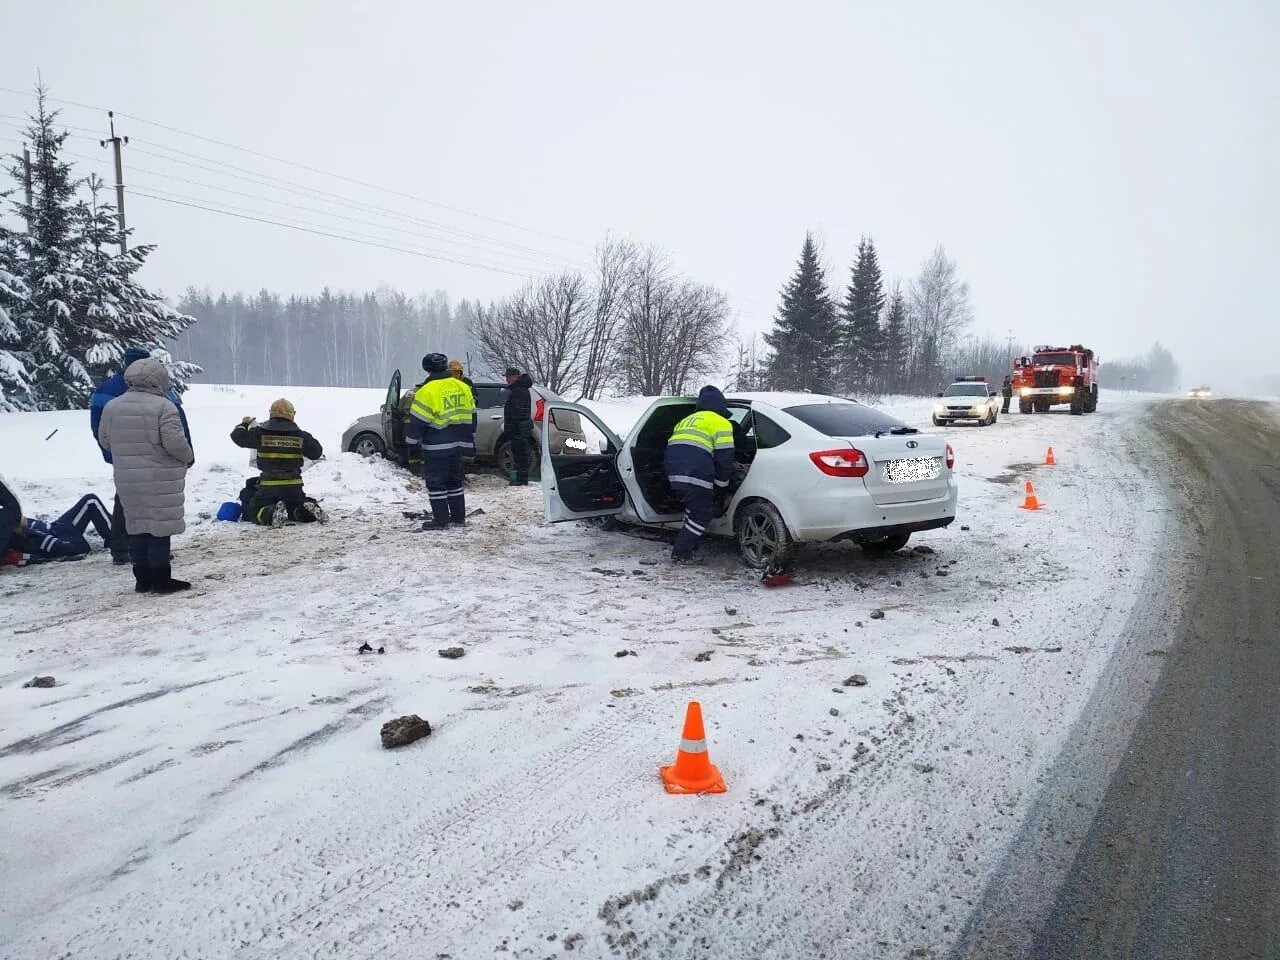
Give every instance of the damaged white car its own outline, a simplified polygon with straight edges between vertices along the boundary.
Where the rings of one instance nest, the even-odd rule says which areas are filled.
[[[736,539],[744,563],[759,570],[789,562],[800,542],[856,541],[869,553],[886,553],[902,548],[914,532],[945,527],[956,518],[957,488],[953,475],[954,453],[944,437],[924,434],[879,410],[850,400],[813,394],[747,393],[726,397],[735,431],[735,457],[741,482],[717,503],[717,514],[707,533]],[[667,483],[663,464],[666,445],[676,423],[696,409],[696,400],[688,396],[656,399],[623,439],[587,407],[550,399],[547,410],[577,414],[601,435],[599,452],[552,454],[550,444],[542,444],[542,484],[548,522],[611,517],[625,523],[661,527],[683,522],[683,505]]]

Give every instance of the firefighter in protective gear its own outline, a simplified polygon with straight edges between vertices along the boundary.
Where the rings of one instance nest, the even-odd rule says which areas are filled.
[[[443,530],[452,524],[464,524],[466,515],[463,476],[464,458],[473,454],[477,414],[473,392],[467,384],[449,373],[448,358],[444,354],[433,353],[423,357],[423,367],[429,376],[415,394],[410,410],[410,419],[406,431],[406,442],[413,458],[415,449],[421,451],[424,479],[430,500],[432,519],[423,525],[423,529]]]
[[[679,563],[690,561],[712,518],[716,492],[727,490],[734,473],[734,435],[725,398],[719,389],[707,385],[699,392],[697,410],[677,423],[666,448],[665,468],[669,485],[683,500],[685,507],[685,521],[675,540],[672,556],[673,561]]]
[[[260,474],[247,509],[247,518],[258,524],[279,527],[288,520],[305,523],[326,521],[327,517],[318,504],[304,493],[302,475],[304,459],[315,461],[323,456],[322,446],[313,436],[296,425],[294,404],[282,398],[271,403],[268,421],[259,425],[252,417],[246,417],[231,431],[231,440],[238,446],[256,451],[256,460]]]
[[[1004,378],[1002,386],[1002,400],[1001,413],[1008,414],[1010,410],[1011,399],[1013,395],[1012,378],[1012,374],[1007,374]]]

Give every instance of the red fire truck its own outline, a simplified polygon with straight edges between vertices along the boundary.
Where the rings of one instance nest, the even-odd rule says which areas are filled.
[[[1012,381],[1013,391],[1018,400],[1020,413],[1046,412],[1053,406],[1069,405],[1072,415],[1095,412],[1098,400],[1097,357],[1093,350],[1077,344],[1067,347],[1037,346],[1031,356],[1024,356],[1015,360]]]

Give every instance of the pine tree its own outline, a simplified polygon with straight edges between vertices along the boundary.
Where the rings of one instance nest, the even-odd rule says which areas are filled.
[[[854,393],[867,393],[877,389],[883,367],[883,346],[881,342],[880,317],[885,301],[881,271],[873,241],[865,236],[859,244],[858,257],[852,269],[851,279],[841,311],[840,323],[842,371],[842,384]]]
[[[882,372],[880,388],[883,393],[902,392],[906,389],[907,365],[909,357],[906,306],[905,298],[900,288],[895,288],[890,299],[884,325],[881,331],[881,342]]]
[[[34,148],[32,168],[32,202],[15,205],[30,229],[16,239],[15,275],[23,281],[28,294],[9,331],[18,342],[31,388],[31,403],[41,409],[68,409],[86,406],[96,383],[118,368],[125,349],[130,343],[145,346],[168,367],[179,389],[200,369],[191,363],[174,363],[163,346],[194,321],[142,287],[134,277],[155,247],[140,244],[122,255],[116,251],[120,239],[113,207],[98,200],[101,181],[92,176],[88,182],[90,201],[78,195],[82,185],[59,155],[68,133],[56,129],[57,111],[48,110],[45,88],[37,87],[37,106],[26,133]],[[10,169],[15,178],[22,178],[21,167]]]
[[[0,412],[34,409],[28,366],[31,361],[30,355],[24,348],[25,339],[20,334],[18,324],[27,310],[27,289],[19,274],[17,236],[0,224]]]
[[[26,132],[34,148],[31,168],[33,191],[32,203],[15,205],[30,229],[18,237],[18,274],[28,289],[28,300],[16,323],[18,336],[31,359],[27,369],[33,385],[33,401],[41,409],[63,409],[85,405],[95,384],[80,358],[88,347],[75,315],[86,307],[87,285],[80,268],[82,235],[76,230],[83,211],[76,197],[79,182],[72,175],[70,166],[58,157],[68,133],[54,129],[58,113],[48,109],[44,87],[37,87],[37,109]],[[16,166],[10,170],[20,183],[23,170]]]
[[[829,393],[835,386],[835,365],[837,358],[838,332],[834,306],[827,289],[824,271],[820,263],[818,248],[811,234],[807,234],[795,273],[782,291],[782,304],[772,330],[764,336],[766,343],[773,353],[769,374],[771,385],[776,389]]]

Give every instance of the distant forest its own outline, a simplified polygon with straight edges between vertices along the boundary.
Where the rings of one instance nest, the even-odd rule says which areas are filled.
[[[177,309],[198,319],[171,344],[176,359],[198,358],[205,382],[384,388],[393,369],[404,370],[408,383],[421,369],[421,358],[427,352],[441,352],[465,362],[477,353],[469,333],[477,305],[464,299],[453,305],[444,291],[412,297],[390,288],[361,294],[335,293],[326,288],[317,296],[282,296],[265,289],[252,296],[187,289]]]

